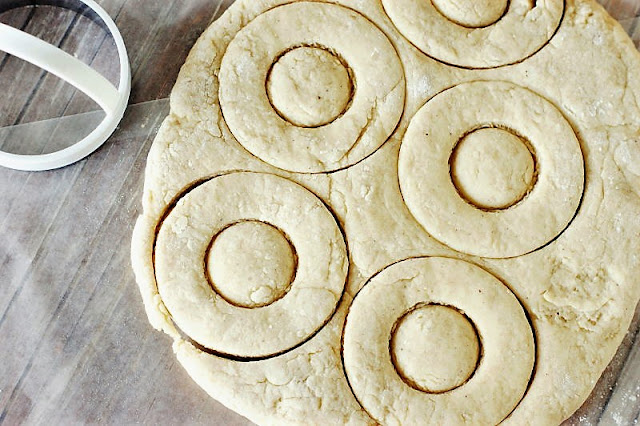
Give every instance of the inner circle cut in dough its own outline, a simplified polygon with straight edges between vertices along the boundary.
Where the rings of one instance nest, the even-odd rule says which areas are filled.
[[[392,361],[398,373],[406,383],[418,390],[433,393],[442,393],[463,385],[472,375],[476,369],[479,360],[480,346],[474,327],[467,317],[454,308],[441,305],[418,305],[402,316],[394,325],[390,342]]]
[[[286,53],[275,62],[267,77],[267,91],[271,103],[274,108],[283,118],[291,123],[300,127],[318,127],[332,122],[348,108],[353,93],[353,87],[349,71],[334,54],[324,49],[303,46],[294,49]]]
[[[217,293],[230,303],[241,307],[254,308],[268,305],[283,297],[290,288],[290,284],[295,276],[296,255],[285,235],[276,228],[266,223],[254,221],[242,221],[226,228],[215,236],[207,253],[206,266],[211,285]]]
[[[304,188],[286,179],[274,175],[248,172],[239,172],[216,177],[200,185],[181,198],[162,224],[156,241],[155,258],[158,289],[164,303],[178,327],[197,343],[218,353],[246,358],[263,358],[286,351],[305,341],[324,325],[333,314],[342,295],[348,267],[346,247],[342,234],[332,215],[317,197]],[[249,309],[232,304],[216,293],[209,284],[204,269],[204,261],[211,239],[231,224],[243,220],[271,224],[286,233],[298,256],[298,265],[295,277],[288,292],[280,299],[264,307]]]
[[[479,28],[472,28],[460,25],[453,19],[445,16],[452,6],[443,10],[444,1],[438,1],[439,8],[430,0],[382,0],[386,12],[397,28],[405,37],[425,54],[448,64],[469,68],[490,68],[514,63],[523,60],[535,53],[549,41],[560,24],[564,9],[564,1],[558,0],[532,2],[531,0],[510,0],[505,13],[495,23]],[[485,24],[492,19],[472,19],[471,23]],[[460,12],[461,16],[457,20],[469,19],[469,15]],[[493,12],[489,16],[494,17]]]
[[[584,162],[580,145],[572,128],[563,116],[552,104],[527,89],[505,82],[479,82],[460,84],[439,94],[426,103],[411,120],[401,146],[399,158],[399,181],[404,200],[415,219],[434,237],[458,251],[483,257],[496,258],[514,257],[534,251],[551,241],[565,229],[575,215],[581,201],[584,184]],[[451,178],[450,161],[454,149],[460,139],[474,129],[488,126],[507,128],[525,138],[534,149],[539,168],[535,186],[522,201],[504,210],[485,211],[471,205],[458,192]]]
[[[534,184],[535,158],[524,140],[505,129],[493,128],[480,128],[462,138],[455,148],[451,160],[451,176],[458,192],[472,204],[480,208],[490,210],[505,209],[522,200]]]
[[[510,0],[431,0],[436,9],[444,16],[455,23],[462,26],[473,28],[484,27],[493,24],[500,19],[505,12]]]
[[[273,9],[260,15],[241,30],[230,43],[221,63],[219,96],[226,123],[239,142],[251,153],[265,162],[284,170],[306,173],[330,172],[353,165],[376,151],[394,131],[402,115],[404,107],[405,85],[403,69],[394,47],[384,34],[366,18],[352,10],[341,6],[316,2],[298,2]],[[301,127],[284,120],[272,106],[264,84],[272,64],[285,52],[299,46],[320,46],[340,57],[351,70],[355,88],[348,110],[333,121],[320,127]],[[361,43],[368,46],[365,50]]]
[[[392,265],[370,279],[356,296],[349,310],[344,330],[343,358],[346,373],[356,398],[372,417],[382,424],[459,424],[462,418],[469,424],[498,424],[514,409],[526,392],[535,362],[535,345],[532,331],[524,311],[518,300],[508,288],[494,276],[477,266],[460,260],[434,257],[409,259]],[[389,337],[397,320],[413,307],[420,304],[436,304],[452,306],[464,312],[473,322],[482,341],[483,355],[476,371],[466,383],[445,393],[429,393],[418,390],[406,383],[396,371],[389,349]]]

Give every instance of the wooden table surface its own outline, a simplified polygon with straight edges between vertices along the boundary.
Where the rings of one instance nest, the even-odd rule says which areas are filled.
[[[249,423],[208,397],[188,376],[174,358],[168,337],[150,328],[129,263],[131,230],[139,211],[146,155],[159,125],[169,110],[167,97],[183,61],[198,36],[232,1],[206,0],[98,0],[118,24],[127,45],[132,68],[133,86],[129,107],[118,130],[105,145],[85,160],[57,171],[29,173],[0,168],[0,424],[138,423],[243,425]],[[0,54],[0,150],[19,153],[52,152],[87,133],[87,124],[102,119],[91,100],[57,78],[15,58]],[[113,41],[89,17],[50,6],[26,7],[5,11],[14,0],[0,0],[0,20],[47,40],[94,67],[115,83],[118,75],[117,57]],[[586,404],[566,424],[637,425],[640,408],[640,309],[621,347]],[[640,45],[640,0],[601,1]]]

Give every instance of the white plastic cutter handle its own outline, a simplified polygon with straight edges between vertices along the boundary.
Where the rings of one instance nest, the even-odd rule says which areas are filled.
[[[87,156],[104,143],[113,132],[122,118],[128,102],[131,84],[131,76],[129,63],[124,42],[115,24],[108,14],[94,0],[79,0],[95,11],[104,22],[112,35],[118,51],[120,64],[120,74],[119,85],[117,89],[104,77],[86,64],[47,42],[10,26],[0,23],[0,50],[29,62],[57,76],[84,93],[97,103],[106,113],[104,120],[87,136],[75,144],[54,153],[39,155],[19,155],[0,151],[0,165],[18,170],[35,171],[55,169],[75,162]]]

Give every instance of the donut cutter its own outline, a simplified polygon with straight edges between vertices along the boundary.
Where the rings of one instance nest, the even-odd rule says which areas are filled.
[[[90,154],[103,144],[116,129],[124,114],[131,90],[131,73],[125,45],[118,28],[107,12],[93,0],[77,0],[74,8],[73,2],[53,2],[54,5],[74,10],[80,13],[87,12],[82,4],[92,10],[102,22],[96,22],[111,33],[117,49],[120,65],[119,83],[117,89],[107,79],[85,63],[56,47],[40,39],[8,25],[0,23],[0,50],[33,64],[46,71],[55,75],[84,93],[100,106],[105,113],[105,117],[94,130],[78,142],[56,152],[38,155],[24,155],[0,151],[0,166],[27,171],[39,171],[60,168],[80,160]],[[19,2],[12,2],[8,8],[25,6]],[[32,1],[25,4],[41,3]]]

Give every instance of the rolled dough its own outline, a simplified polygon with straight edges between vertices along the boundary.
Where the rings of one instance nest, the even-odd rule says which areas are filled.
[[[132,245],[133,266],[151,325],[171,336],[177,358],[194,380],[216,400],[258,424],[559,424],[585,401],[624,336],[640,296],[640,56],[622,28],[593,0],[502,1],[334,0],[324,2],[277,0],[238,0],[201,35],[184,65],[171,95],[171,111],[160,129],[147,159],[142,213],[135,227]]]

